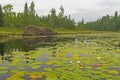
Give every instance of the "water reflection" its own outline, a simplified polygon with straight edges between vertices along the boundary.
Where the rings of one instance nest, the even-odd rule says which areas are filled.
[[[75,39],[75,43],[77,43],[77,39],[68,37],[58,37],[48,36],[46,37],[29,37],[15,38],[15,37],[4,42],[1,42],[0,45],[0,54],[5,61],[6,58],[9,62],[9,58],[13,57],[12,56],[11,52],[16,52],[23,51],[27,52],[33,50],[37,49],[35,48],[39,48],[43,47],[41,48],[51,47],[52,46],[53,47],[59,43],[60,42],[65,42],[65,43],[69,41],[74,41]]]
[[[0,43],[0,54],[2,58],[1,58],[3,61],[4,57],[5,47],[5,43]]]
[[[43,46],[44,46],[46,42],[51,42],[53,38],[53,36],[50,36],[46,37],[23,37],[23,40],[25,44],[30,46],[30,45],[34,46],[32,45],[37,45],[39,42],[39,44],[43,44]]]
[[[5,43],[0,43],[0,55],[3,56],[4,56],[5,48]]]
[[[53,38],[52,36],[48,37],[29,37],[15,38],[10,39],[4,42],[0,42],[0,55],[2,60],[12,61],[10,59],[12,56],[11,52],[13,52],[26,51],[26,52],[32,50],[33,50],[39,47],[52,46],[56,45],[51,42]]]
[[[0,50],[1,60],[6,60],[10,61],[10,57],[12,56],[8,56],[8,55],[5,48],[5,43],[3,42],[1,43],[0,44]]]

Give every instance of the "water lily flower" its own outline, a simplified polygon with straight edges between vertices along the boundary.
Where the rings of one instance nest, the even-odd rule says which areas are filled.
[[[70,61],[70,63],[73,63],[73,61]]]
[[[97,59],[101,59],[101,57],[97,57]]]
[[[82,63],[79,61],[77,61],[77,63]]]

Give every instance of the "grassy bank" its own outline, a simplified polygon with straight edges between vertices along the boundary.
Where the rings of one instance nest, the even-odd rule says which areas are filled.
[[[0,35],[6,36],[9,35],[21,35],[23,33],[24,29],[22,28],[14,28],[16,27],[12,28],[11,27],[9,28],[4,27],[6,28],[1,28],[0,26]]]
[[[86,31],[78,30],[63,30],[57,29],[56,31],[56,29],[53,31],[57,32],[58,35],[63,35],[76,34],[93,34],[104,33],[102,34],[107,33],[112,33],[114,32],[108,31],[98,31],[84,30]],[[14,28],[9,27],[11,28],[6,27],[4,28],[0,27],[0,35],[4,36],[13,35],[22,35],[25,29],[23,28],[18,28],[12,27]]]
[[[86,30],[85,31],[79,30],[55,30],[58,34],[59,35],[63,35],[76,34],[97,34],[101,33],[99,34],[103,33],[101,34],[110,33],[120,33],[118,32],[106,31],[98,31]]]

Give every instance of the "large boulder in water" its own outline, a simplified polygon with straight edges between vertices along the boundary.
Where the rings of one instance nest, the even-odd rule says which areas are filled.
[[[40,28],[36,26],[30,26],[26,28],[23,34],[23,36],[36,36],[45,35],[43,36],[51,35],[55,35],[57,33],[53,32],[53,30],[49,28]]]

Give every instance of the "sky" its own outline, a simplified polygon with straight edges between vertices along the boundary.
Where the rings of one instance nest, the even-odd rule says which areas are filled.
[[[119,11],[117,12],[120,13],[120,0],[4,0],[0,0],[0,4],[2,4],[2,6],[10,3],[11,4],[14,6],[14,11],[18,12],[22,12],[23,11],[25,2],[26,2],[30,5],[31,2],[34,1],[35,5],[36,14],[37,12],[39,16],[43,15],[47,15],[50,11],[51,8],[55,8],[58,13],[59,11],[59,9],[61,5],[64,7],[65,11],[65,15],[69,15],[70,13],[71,17],[72,18],[76,20],[74,21],[78,21],[77,22],[82,20],[84,17],[84,19],[86,22],[91,21],[97,20],[98,19],[107,14],[112,15],[114,15],[115,11]]]

